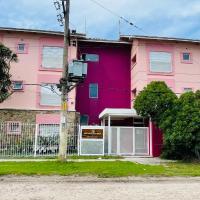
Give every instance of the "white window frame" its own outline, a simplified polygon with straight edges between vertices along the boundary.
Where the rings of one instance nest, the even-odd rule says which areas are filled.
[[[39,136],[48,137],[52,137],[59,136],[59,132],[60,128],[59,124],[39,124]],[[51,134],[50,131],[52,131],[52,132]],[[52,130],[51,129],[52,127]],[[56,130],[57,129],[59,130]]]
[[[23,81],[12,81],[12,86],[13,84],[12,89],[15,91],[22,91],[24,89],[23,86]],[[15,87],[15,83],[21,83],[21,87],[19,88],[15,88],[14,85]]]
[[[173,57],[172,59],[172,54],[171,52],[159,51],[151,51],[149,54],[150,68],[150,72],[153,73],[171,73],[173,72],[172,61]],[[153,69],[155,70],[151,69],[156,67],[154,66],[153,66],[152,62],[159,62],[159,59],[156,59],[152,60],[152,56],[154,55],[151,54],[165,54],[166,57],[168,53],[168,57],[170,54],[170,59],[171,59],[169,64],[171,65],[169,67],[171,68],[168,70],[157,70]],[[162,61],[160,62],[167,63],[166,61]],[[155,55],[153,56],[155,57]]]
[[[98,99],[99,97],[99,88],[98,83],[90,83],[89,86],[89,98],[92,99]],[[90,92],[91,86],[92,85],[96,85],[97,87],[97,96],[93,97],[92,97]]]
[[[183,88],[184,93],[189,92],[193,92],[193,88],[188,87],[184,87],[186,88]]]
[[[20,135],[21,133],[21,126],[22,126],[21,122],[17,121],[9,121],[5,122],[7,123],[7,134],[16,135]],[[18,125],[18,128],[16,130],[12,130],[12,128],[16,125]]]
[[[40,106],[50,106],[57,107],[61,105],[61,103],[60,90],[59,92],[55,83],[43,83],[41,84],[40,93]],[[54,97],[60,98],[56,100],[59,102],[55,104],[51,103],[45,102],[43,98],[42,100],[42,94],[51,95],[56,95],[54,96],[53,97],[56,98]],[[55,90],[56,88],[56,91],[55,92],[51,91],[51,87],[52,85]],[[45,88],[47,92],[48,91],[47,93],[42,92],[45,91]],[[51,97],[52,98],[52,96]]]
[[[55,69],[53,70],[58,69],[62,69],[63,63],[62,65],[63,61],[63,47],[61,46],[50,46],[46,45],[42,47],[42,60],[41,67],[44,69],[50,70],[51,69]],[[61,50],[62,54],[60,57],[61,58],[57,57],[57,59],[55,56],[54,60],[57,61],[58,61],[58,58],[60,59],[59,62],[59,64],[53,65],[50,66],[48,62],[47,64],[48,61],[43,59],[45,59],[45,56],[47,60],[48,56],[46,55],[44,55],[45,48],[49,48],[49,50],[53,49],[57,49],[56,48]]]

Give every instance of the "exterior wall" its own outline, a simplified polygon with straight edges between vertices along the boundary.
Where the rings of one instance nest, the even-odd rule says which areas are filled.
[[[58,110],[53,111],[31,110],[16,110],[12,109],[10,110],[6,109],[2,109],[1,111],[0,109],[0,123],[10,121],[16,122],[27,123],[36,124],[34,123],[41,124],[51,124],[60,123],[60,111]],[[79,115],[75,112],[69,112],[69,122],[72,123],[77,123],[79,120]]]
[[[136,92],[137,94],[149,83],[154,80],[165,81],[168,86],[178,95],[184,92],[184,88],[191,88],[195,91],[200,89],[200,69],[199,65],[200,61],[199,59],[200,49],[199,45],[194,44],[190,43],[176,42],[151,41],[151,42],[143,40],[134,40],[132,48],[132,58],[137,54],[137,61],[135,65],[132,63],[131,76],[131,90]],[[149,69],[150,62],[149,61],[149,51],[157,51],[172,52],[172,61],[173,73],[151,73]],[[186,63],[182,62],[181,57],[181,53],[186,52],[191,53],[192,57],[192,62]],[[132,95],[132,102],[134,99],[134,95]]]
[[[18,53],[18,63],[12,63],[11,66],[12,81],[22,81],[25,85],[23,91],[14,92],[7,100],[0,104],[0,109],[4,109],[37,110],[57,110],[61,107],[46,106],[48,107],[42,106],[39,104],[40,94],[40,86],[37,86],[33,84],[40,84],[43,80],[40,78],[42,77],[49,82],[46,83],[54,83],[54,81],[59,82],[59,78],[61,77],[62,69],[56,70],[45,70],[41,68],[42,60],[42,46],[63,46],[63,37],[54,35],[50,36],[45,36],[41,34],[27,33],[5,32],[2,31],[0,34],[0,41],[15,52],[16,52],[17,45],[20,41],[27,45],[27,49],[25,53]],[[75,97],[76,93],[74,89],[69,95],[69,111],[75,111]],[[69,49],[69,60],[75,59],[77,50],[73,45]],[[33,85],[28,85],[32,83]]]
[[[84,53],[97,54],[99,55],[99,62],[88,62],[88,73],[86,78],[83,83],[79,85],[77,89],[76,104],[76,110],[82,115],[89,115],[89,124],[99,124],[98,115],[106,108],[130,108],[130,51],[131,49],[129,45],[124,45],[108,44],[81,42],[83,43],[79,43],[79,50],[80,54]],[[89,83],[98,83],[98,99],[93,99],[89,98]]]

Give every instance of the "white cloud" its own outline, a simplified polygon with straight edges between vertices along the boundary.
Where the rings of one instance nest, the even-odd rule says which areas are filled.
[[[138,26],[143,28],[144,32],[142,32],[132,27],[124,22],[121,25],[121,30],[123,34],[143,34],[162,35],[178,37],[180,36],[187,37],[198,37],[197,26],[200,19],[200,0],[119,0],[96,0],[109,9],[133,22]],[[15,0],[11,0],[7,1],[0,1],[1,12],[0,15],[0,26],[12,26],[28,28],[33,28],[61,30],[56,19],[57,13],[53,5],[53,0],[18,0],[17,5]],[[118,18],[112,14],[97,5],[90,0],[71,0],[71,9],[70,16],[71,26],[74,30],[75,26],[79,32],[85,32],[85,18],[87,22],[87,31],[90,37],[108,37],[110,38],[117,37],[119,31],[118,24]]]

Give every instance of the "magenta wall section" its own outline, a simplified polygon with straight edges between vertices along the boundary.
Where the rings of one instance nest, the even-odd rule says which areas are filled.
[[[98,124],[99,122],[98,115],[106,108],[130,108],[130,49],[131,47],[127,45],[123,45],[119,46],[114,44],[81,43],[79,49],[79,54],[86,53],[95,54],[99,54],[99,62],[88,62],[88,72],[87,77],[83,83],[79,85],[77,89],[76,104],[76,110],[82,115],[89,115],[89,124]],[[89,83],[98,83],[98,99],[89,99]]]

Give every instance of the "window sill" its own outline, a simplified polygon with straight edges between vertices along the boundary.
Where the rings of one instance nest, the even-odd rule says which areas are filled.
[[[20,89],[20,90],[13,89],[12,91],[15,93],[18,92],[24,92],[24,89]]]
[[[53,109],[60,109],[61,107],[61,106],[47,105],[43,105],[39,104],[39,106],[38,104],[39,108],[43,108],[50,109],[48,108]]]
[[[56,68],[41,68],[40,66],[39,71],[44,71],[57,72],[62,72],[63,71],[62,68],[54,69]]]
[[[186,61],[182,60],[181,63],[184,64],[193,64],[193,62],[191,61]]]
[[[151,75],[167,76],[174,76],[174,72],[149,72],[146,74]]]

